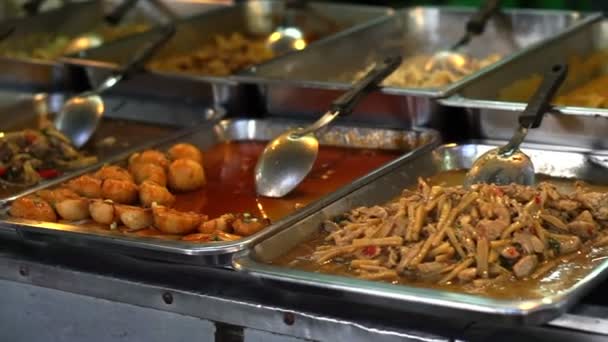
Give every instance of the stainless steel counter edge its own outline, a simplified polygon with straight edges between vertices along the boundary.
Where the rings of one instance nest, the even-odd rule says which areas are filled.
[[[483,340],[492,337],[505,336],[515,332],[522,337],[538,336],[551,337],[555,340],[600,341],[608,334],[608,320],[601,318],[606,316],[606,308],[584,304],[572,312],[563,315],[543,326],[535,327],[524,327],[514,330],[507,327],[480,328],[467,325],[457,325],[455,329],[443,329],[433,323],[417,325],[416,318],[403,316],[395,321],[379,319],[376,315],[363,312],[353,318],[347,309],[339,309],[344,315],[327,314],[325,305],[318,303],[318,309],[306,310],[299,309],[284,300],[271,304],[266,300],[259,300],[228,295],[218,295],[203,281],[196,290],[176,287],[158,277],[153,281],[143,279],[138,273],[148,269],[142,265],[133,265],[128,259],[112,258],[113,263],[123,265],[124,270],[104,274],[91,269],[74,267],[58,261],[43,261],[38,257],[12,251],[7,247],[0,252],[0,279],[19,284],[25,284],[121,303],[194,317],[301,338],[322,341],[452,341]],[[183,278],[182,274],[170,264],[159,264],[158,273],[173,274],[171,278]],[[231,287],[242,287],[247,278],[233,279],[229,276],[222,276],[219,281]],[[203,270],[191,267],[188,273],[197,274],[203,279],[211,275],[201,274]],[[113,268],[112,263],[99,262],[99,265],[107,265],[106,270]],[[253,290],[242,295],[256,295]],[[30,322],[29,326],[36,328],[36,322]],[[17,309],[4,307],[3,311]],[[128,270],[133,269],[138,270],[132,273]]]
[[[410,329],[388,327],[373,321],[362,322],[322,315],[317,313],[298,311],[291,308],[264,304],[257,302],[209,294],[205,293],[203,284],[200,292],[170,288],[162,285],[92,273],[30,261],[26,261],[15,257],[0,254],[0,279],[53,289],[123,303],[196,317],[229,324],[307,339],[322,341],[366,341],[379,338],[383,341],[423,341],[428,342],[451,341],[448,337]],[[239,285],[232,282],[231,286]]]

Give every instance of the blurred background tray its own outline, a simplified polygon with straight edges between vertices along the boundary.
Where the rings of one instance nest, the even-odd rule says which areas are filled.
[[[176,34],[151,62],[180,53],[192,53],[193,49],[214,42],[217,35],[229,35],[238,31],[247,37],[266,37],[282,24],[286,11],[284,2],[256,0],[225,7],[179,21]],[[155,96],[183,98],[231,112],[243,112],[252,113],[253,99],[257,97],[257,89],[241,85],[230,78],[169,71],[149,70],[147,74],[138,75],[120,85],[120,91],[132,94],[148,94],[152,92]],[[350,32],[358,27],[370,25],[394,12],[384,7],[364,6],[310,2],[307,8],[300,10],[292,10],[296,20],[305,33],[315,38],[308,46],[313,47],[328,37],[340,31]],[[149,32],[112,43],[62,60],[79,69],[84,68],[91,84],[96,84],[112,70],[127,60],[131,54],[156,33]],[[245,109],[239,105],[246,101],[248,105]],[[151,89],[152,84],[156,85]]]
[[[443,49],[459,39],[464,29],[464,24],[474,9],[443,7],[413,7],[397,11],[394,16],[372,26],[365,27],[351,33],[338,35],[300,53],[285,56],[258,66],[236,77],[240,81],[261,84],[268,113],[287,113],[296,116],[309,115],[324,109],[340,90],[347,88],[356,73],[389,54],[403,54],[404,58],[420,54],[427,54]],[[387,116],[406,125],[429,125],[438,116],[442,115],[441,109],[432,99],[448,96],[467,84],[494,70],[511,59],[545,40],[553,38],[560,32],[572,30],[596,20],[600,15],[566,11],[550,11],[517,9],[507,11],[491,20],[484,34],[472,40],[469,51],[474,57],[484,57],[492,53],[503,54],[502,60],[443,88],[432,89],[401,88],[392,86],[384,87],[381,94],[374,94],[362,102],[353,116],[364,120]]]
[[[466,120],[471,123],[474,136],[479,138],[506,139],[511,135],[519,113],[525,108],[526,104],[521,100],[530,96],[534,88],[528,81],[532,75],[538,76],[551,65],[555,63],[570,63],[569,77],[560,92],[568,91],[606,72],[608,68],[608,60],[604,60],[603,65],[592,69],[571,64],[573,58],[584,60],[594,54],[604,52],[608,49],[608,20],[596,20],[590,24],[565,32],[554,39],[541,45],[493,70],[463,88],[456,95],[440,101],[447,106],[466,108]],[[565,144],[578,147],[598,149],[608,149],[608,143],[605,138],[605,133],[608,129],[608,109],[570,106],[555,106],[545,118],[540,128],[530,131],[526,141],[550,144]],[[512,96],[518,97],[520,101],[510,101],[506,94],[501,95],[507,88],[516,86],[510,92]]]

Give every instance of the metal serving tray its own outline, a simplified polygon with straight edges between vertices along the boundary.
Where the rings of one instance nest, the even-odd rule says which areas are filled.
[[[346,186],[293,213],[255,234],[237,241],[230,242],[193,243],[182,241],[175,241],[138,237],[129,237],[111,232],[93,232],[85,227],[76,225],[44,223],[13,219],[6,217],[0,222],[0,226],[15,228],[26,241],[58,241],[62,243],[90,248],[102,248],[104,252],[113,251],[127,253],[135,256],[193,264],[201,264],[226,266],[231,264],[233,254],[243,250],[266,237],[270,236],[304,217],[321,209],[324,205],[337,199],[383,174],[397,161],[393,161]],[[404,155],[396,160],[401,160],[408,157],[412,151],[432,149],[439,141],[437,133],[429,130],[409,131],[336,125],[329,129],[320,141],[321,145],[404,150]],[[192,129],[190,133],[171,138],[153,146],[162,149],[176,142],[190,142],[205,150],[218,143],[226,141],[263,141],[272,139],[289,128],[294,128],[304,123],[280,121],[244,120],[225,121],[215,124],[203,124]],[[125,161],[129,154],[125,154],[112,159],[111,163]]]
[[[466,317],[474,322],[509,324],[542,324],[565,312],[584,294],[608,275],[608,259],[569,289],[561,293],[540,299],[514,301],[500,300],[467,294],[391,284],[296,270],[266,264],[306,241],[320,229],[322,222],[359,206],[369,206],[387,202],[398,196],[403,189],[416,183],[418,177],[428,177],[442,171],[468,169],[474,160],[493,146],[473,143],[461,145],[445,145],[432,152],[420,151],[392,166],[391,171],[364,186],[329,204],[325,207],[255,246],[250,253],[235,260],[234,267],[275,283],[303,285],[308,291],[319,290],[329,291],[329,295],[349,298],[355,301],[398,310],[443,317]],[[537,146],[523,148],[535,164],[537,172],[551,176],[593,181],[600,184],[608,184],[608,173],[605,168],[592,161],[603,161],[606,157],[579,151],[565,152],[566,148],[552,147],[546,148]]]
[[[179,21],[176,34],[159,52],[157,59],[183,52],[190,52],[193,48],[212,42],[216,35],[238,32],[254,36],[265,36],[271,33],[280,25],[285,14],[285,1],[276,1],[255,0],[211,11],[207,13]],[[240,85],[228,77],[219,77],[164,71],[149,70],[146,74],[138,75],[122,83],[119,89],[125,93],[148,94],[152,91],[159,96],[184,98],[215,105],[215,107],[224,108],[229,112],[244,112],[251,113],[252,95],[256,92],[255,88]],[[369,25],[394,12],[386,7],[378,7],[310,2],[305,10],[294,10],[295,16],[304,31],[318,36],[320,40],[310,43],[309,48],[315,46],[325,38],[335,33],[334,29],[349,32],[359,27]],[[118,66],[122,64],[141,46],[156,33],[152,31],[128,38],[64,59],[65,62],[75,67],[85,69],[91,83],[96,84]],[[247,107],[240,106],[247,101]],[[242,93],[247,95],[245,102]],[[150,84],[155,84],[152,90]]]
[[[117,0],[94,0],[78,3],[72,3],[61,7],[35,16],[6,20],[2,24],[15,25],[16,31],[8,38],[6,42],[18,41],[32,34],[50,33],[70,37],[75,37],[93,28],[102,22],[105,11],[121,3]],[[54,90],[72,89],[80,86],[83,81],[78,79],[68,68],[57,61],[53,61],[30,58],[16,58],[0,57],[0,85],[6,86],[49,91]],[[124,23],[143,22],[149,23],[152,26],[167,19],[165,14],[146,1],[142,1],[124,18]]]
[[[176,134],[175,132],[186,127],[190,127],[207,119],[205,112],[180,103],[153,101],[148,99],[126,98],[115,96],[106,96],[104,99],[106,106],[104,117],[90,143],[85,146],[85,150],[98,156],[100,163],[110,159],[114,156],[137,149],[141,146],[164,137]],[[43,119],[48,118],[54,113],[58,112],[69,95],[61,93],[47,94],[39,94],[8,91],[0,91],[0,131],[7,131],[21,130],[27,128],[37,128]],[[18,197],[23,196],[64,181],[76,174],[82,173],[87,168],[79,171],[68,172],[64,175],[55,179],[43,182],[33,187],[23,187],[0,190],[0,206],[11,201]],[[15,238],[16,232],[13,228],[0,224],[0,236]],[[111,140],[116,140],[112,145]]]
[[[516,81],[526,79],[534,74],[540,75],[553,63],[567,62],[573,56],[585,57],[593,53],[608,48],[608,20],[595,20],[589,25],[581,26],[559,35],[554,39],[541,45],[487,73],[472,83],[462,88],[458,94],[440,101],[446,106],[463,107],[467,109],[467,118],[476,126],[478,138],[508,139],[512,133],[512,128],[516,126],[518,113],[525,108],[526,103],[502,101],[498,99],[500,90],[511,85]],[[589,108],[565,106],[556,106],[545,118],[541,127],[530,132],[526,141],[550,144],[565,144],[573,146],[597,149],[607,149],[608,145],[605,138],[605,133],[608,129],[608,109]],[[567,90],[589,80],[579,77],[576,83],[566,82],[562,89]]]
[[[412,7],[398,11],[395,16],[384,19],[381,23],[363,28],[351,33],[338,35],[304,51],[265,63],[236,78],[243,82],[262,83],[269,113],[292,113],[296,116],[325,109],[331,100],[336,97],[336,89],[342,90],[348,87],[355,74],[376,61],[392,54],[402,54],[404,58],[420,54],[429,54],[445,48],[460,38],[463,32],[463,23],[473,14],[472,9],[445,7]],[[484,57],[492,53],[501,53],[504,59],[443,88],[433,89],[399,88],[391,86],[383,87],[382,93],[363,102],[358,111],[363,114],[391,114],[408,118],[415,125],[427,124],[439,109],[433,99],[449,96],[465,85],[486,74],[543,41],[565,30],[571,30],[596,19],[597,15],[565,11],[515,10],[505,10],[503,14],[491,20],[484,35],[472,40],[468,51],[474,57]],[[376,103],[384,103],[381,107]]]

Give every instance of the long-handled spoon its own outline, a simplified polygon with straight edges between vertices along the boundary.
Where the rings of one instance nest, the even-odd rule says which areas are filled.
[[[104,38],[101,34],[94,32],[87,32],[74,37],[67,46],[64,51],[65,56],[82,51],[98,47],[104,44]],[[126,0],[117,6],[108,14],[104,18],[105,22],[110,25],[115,26],[119,24],[127,13],[136,5],[139,0]]]
[[[470,63],[470,57],[457,51],[468,44],[474,36],[480,35],[485,31],[485,27],[488,21],[493,15],[499,11],[501,2],[500,0],[486,0],[478,10],[467,22],[464,36],[455,44],[447,50],[443,50],[436,53],[425,63],[425,71],[430,72],[436,70],[452,70],[458,72],[463,69],[466,65]]]
[[[519,118],[519,125],[509,142],[504,146],[488,151],[476,160],[466,175],[464,184],[466,188],[479,183],[491,183],[499,185],[507,185],[513,183],[532,186],[535,182],[535,172],[533,164],[529,157],[518,148],[524,140],[530,128],[536,128],[540,126],[544,115],[550,108],[550,102],[565,79],[567,74],[567,64],[556,64],[545,75],[543,81]]]
[[[104,92],[110,89],[122,80],[143,69],[145,64],[158,50],[162,45],[172,37],[176,30],[173,23],[163,27],[159,36],[155,39],[150,41],[122,68],[104,81],[96,89],[79,94],[68,99],[55,119],[54,124],[56,128],[70,138],[73,143],[76,147],[81,147],[88,141],[95,131],[102,116],[105,108],[103,100],[100,95]]]
[[[317,157],[319,145],[315,133],[329,124],[339,115],[347,115],[352,112],[361,99],[370,92],[399,66],[401,62],[401,57],[392,57],[379,64],[349,90],[333,102],[329,110],[318,120],[308,127],[289,131],[272,140],[266,147],[256,164],[255,171],[256,190],[258,194],[269,197],[283,197],[297,187],[311,170]]]

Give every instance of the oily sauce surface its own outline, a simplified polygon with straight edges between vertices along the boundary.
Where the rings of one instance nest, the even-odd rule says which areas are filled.
[[[207,184],[198,191],[177,195],[174,207],[179,210],[200,212],[212,218],[228,213],[247,212],[259,217],[269,218],[273,222],[280,219],[331,192],[351,182],[401,155],[400,151],[360,149],[337,147],[321,146],[317,160],[310,174],[293,192],[280,199],[263,198],[256,195],[254,180],[254,167],[267,142],[227,142],[216,145],[204,153],[204,162]]]
[[[529,279],[494,283],[484,287],[475,287],[470,284],[461,285],[456,283],[445,285],[420,281],[415,281],[402,277],[394,283],[411,286],[437,289],[463,293],[476,294],[498,299],[513,300],[535,299],[557,294],[570,288],[587,275],[593,269],[608,257],[608,248],[598,248],[585,252],[580,252],[576,257],[566,260],[543,277],[536,279]],[[322,245],[327,234],[320,230],[308,242],[300,244],[295,248],[282,256],[271,262],[271,264],[313,272],[344,276],[353,278],[355,273],[350,270],[348,265],[336,262],[328,262],[320,266],[309,259],[317,246]],[[458,185],[463,183],[466,170],[442,172],[430,178],[430,184],[444,184],[450,186]],[[540,174],[537,178],[538,181],[548,181],[556,185],[561,192],[573,188],[574,182],[568,179],[552,178]],[[608,186],[592,185],[588,187],[595,191],[608,191]]]

